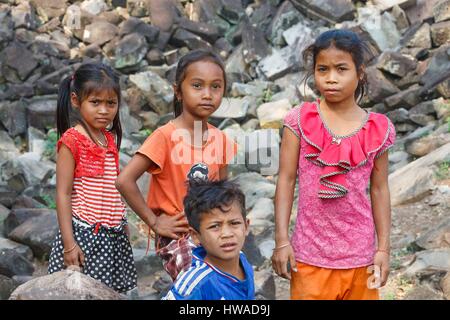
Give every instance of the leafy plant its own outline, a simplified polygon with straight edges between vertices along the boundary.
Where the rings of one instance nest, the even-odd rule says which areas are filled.
[[[140,130],[139,133],[142,135],[147,137],[151,135],[153,131],[153,130],[145,128],[145,129]]]
[[[438,169],[435,174],[435,175],[438,180],[442,180],[450,178],[450,161],[445,161],[439,164]]]
[[[270,88],[268,88],[263,91],[263,98],[262,96],[263,103],[269,102],[271,101],[273,97],[273,93]]]
[[[49,195],[41,195],[41,198],[45,201],[46,205],[49,209],[56,209],[56,203],[54,199]]]
[[[58,135],[56,129],[50,129],[47,134],[47,138],[45,142],[45,151],[44,149],[43,155],[48,158],[53,158],[56,152],[56,144],[58,140]]]

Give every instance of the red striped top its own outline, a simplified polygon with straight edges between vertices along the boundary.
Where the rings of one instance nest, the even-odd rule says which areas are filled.
[[[125,215],[125,206],[118,191],[115,186],[115,182],[118,172],[117,150],[111,133],[105,132],[108,142],[108,148],[102,148],[98,146],[86,137],[73,128],[70,128],[63,136],[58,144],[58,150],[61,142],[68,146],[74,156],[76,163],[76,171],[83,174],[78,174],[74,173],[74,177],[71,201],[73,215],[91,225],[98,223],[109,228],[117,226],[120,224]],[[85,158],[90,158],[92,153],[101,154],[101,157],[95,163],[95,175],[89,167],[92,162],[82,160]]]

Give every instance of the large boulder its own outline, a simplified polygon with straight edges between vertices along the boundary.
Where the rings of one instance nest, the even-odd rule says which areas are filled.
[[[436,249],[428,250],[417,252],[414,262],[404,271],[407,276],[414,276],[421,273],[435,272],[450,271],[450,248],[442,248],[440,249]]]
[[[0,273],[8,277],[12,277],[16,275],[32,275],[34,271],[34,265],[22,255],[12,249],[0,249]]]
[[[29,219],[12,231],[8,236],[12,240],[26,245],[30,247],[37,258],[48,258],[52,247],[53,242],[59,229],[55,210],[48,210],[50,211],[41,215]]]
[[[413,201],[429,193],[435,183],[435,175],[432,166],[445,161],[450,161],[450,143],[447,144],[437,149],[425,156],[414,161],[389,175],[389,182],[391,197],[391,203],[393,206]]]
[[[21,285],[14,290],[9,299],[12,300],[125,300],[126,296],[118,293],[104,284],[84,274],[73,270],[68,269],[51,274],[33,279]]]
[[[445,219],[439,226],[433,228],[415,240],[415,244],[419,247],[425,249],[448,248],[450,248],[450,218]]]

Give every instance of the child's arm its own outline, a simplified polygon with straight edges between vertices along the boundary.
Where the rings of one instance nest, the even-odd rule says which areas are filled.
[[[290,279],[290,274],[287,268],[288,260],[294,272],[296,269],[296,264],[292,248],[290,244],[288,232],[290,218],[294,196],[295,185],[297,174],[297,167],[300,148],[299,139],[289,128],[284,128],[280,152],[280,163],[278,180],[276,189],[275,202],[275,247],[272,259],[272,264],[276,273],[284,278]]]
[[[119,175],[116,181],[116,187],[122,195],[130,207],[153,231],[159,235],[175,239],[179,238],[178,233],[185,233],[189,231],[184,213],[181,213],[175,216],[169,216],[165,214],[157,216],[154,213],[147,205],[137,185],[137,181],[142,174],[147,171],[150,167],[155,165],[149,158],[143,155],[136,153]]]
[[[386,152],[375,160],[371,176],[371,184],[370,191],[372,208],[378,243],[378,248],[374,260],[374,265],[380,267],[381,275],[381,286],[384,286],[387,280],[389,273],[390,238],[391,219],[390,194],[388,184],[388,153]]]
[[[71,197],[73,185],[73,179],[75,167],[75,160],[69,148],[62,143],[58,153],[56,167],[56,176],[57,182],[56,195],[57,215],[62,238],[64,250],[70,252],[64,253],[64,262],[66,266],[74,265],[79,266],[84,266],[84,256],[82,251],[74,239],[72,224],[72,216]]]

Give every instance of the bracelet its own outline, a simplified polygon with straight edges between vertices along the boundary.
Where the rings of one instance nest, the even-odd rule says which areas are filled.
[[[63,252],[64,254],[69,253],[74,250],[77,246],[76,242],[73,247],[71,249],[67,250],[64,249]]]
[[[292,245],[289,243],[282,245],[273,249],[273,251],[286,247]]]
[[[383,252],[389,255],[390,255],[390,252],[388,250],[378,249],[377,248],[376,252]]]

